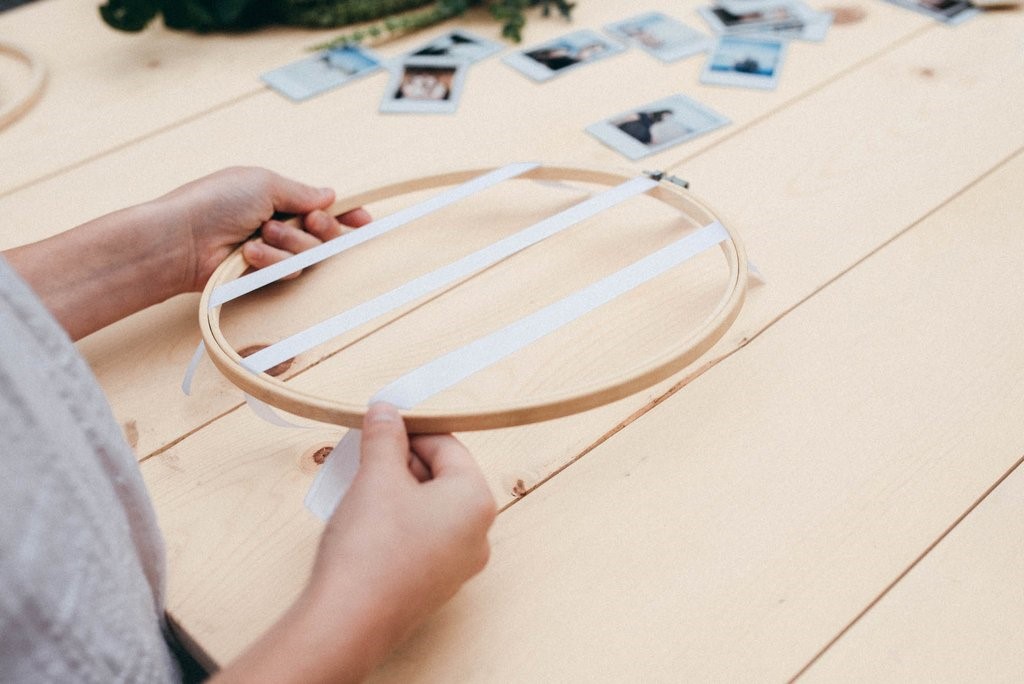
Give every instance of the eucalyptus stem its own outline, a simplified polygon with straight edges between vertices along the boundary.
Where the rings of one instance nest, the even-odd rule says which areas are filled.
[[[202,32],[243,30],[270,24],[280,24],[317,28],[345,26],[376,22],[317,47],[329,47],[372,39],[378,41],[425,28],[464,14],[470,7],[486,5],[494,18],[502,23],[502,32],[505,37],[518,42],[526,22],[525,9],[541,5],[545,16],[549,16],[552,5],[564,17],[568,18],[574,4],[568,0],[107,0],[99,7],[101,16],[112,27],[126,31],[141,31],[156,17],[162,15],[164,23],[171,28]]]
[[[363,27],[342,35],[327,42],[316,45],[311,49],[320,50],[367,42],[378,43],[412,32],[424,29],[461,15],[468,9],[470,1],[455,2],[437,2],[428,8],[387,17],[382,21]]]

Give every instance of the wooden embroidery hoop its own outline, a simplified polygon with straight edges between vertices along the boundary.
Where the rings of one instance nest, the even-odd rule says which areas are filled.
[[[29,69],[29,83],[23,94],[18,98],[4,104],[0,104],[0,130],[14,122],[33,106],[42,93],[46,77],[46,70],[41,60],[25,49],[11,43],[0,41],[0,54],[9,55],[24,63]]]
[[[414,408],[402,412],[408,431],[415,433],[428,433],[482,430],[515,426],[562,417],[606,404],[644,389],[683,369],[712,347],[725,333],[736,319],[744,300],[747,283],[747,264],[744,247],[735,232],[722,223],[729,238],[720,245],[729,265],[728,287],[711,314],[693,333],[671,349],[609,380],[527,403],[508,402],[446,410]],[[264,373],[256,374],[241,366],[242,358],[227,341],[220,327],[220,306],[210,308],[209,301],[215,288],[242,275],[248,266],[239,249],[221,264],[207,283],[200,301],[199,321],[203,339],[212,362],[228,380],[251,396],[289,413],[322,422],[357,428],[361,425],[367,405],[322,398],[290,387],[287,383]],[[330,211],[336,214],[364,205],[414,192],[464,183],[494,169],[477,169],[437,175],[393,184],[337,201]],[[570,167],[538,167],[518,177],[539,181],[567,181],[613,186],[629,180],[629,176]],[[645,193],[671,206],[703,225],[719,220],[714,212],[690,193],[668,183],[662,183]]]

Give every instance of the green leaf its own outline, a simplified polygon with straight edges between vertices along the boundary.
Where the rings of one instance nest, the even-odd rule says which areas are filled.
[[[131,32],[138,32],[145,28],[152,19],[156,16],[160,9],[160,4],[158,0],[110,0],[99,7],[100,15],[107,24],[116,29]]]
[[[214,0],[214,11],[219,22],[225,26],[229,26],[238,21],[239,19],[249,6],[253,4],[253,0]]]

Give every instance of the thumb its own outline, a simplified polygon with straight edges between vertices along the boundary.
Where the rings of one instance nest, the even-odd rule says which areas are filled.
[[[400,471],[409,474],[407,463],[410,448],[408,435],[401,417],[395,406],[385,403],[374,403],[369,408],[363,419],[361,443],[361,456],[362,468],[367,471],[367,475],[386,474],[393,477],[393,472]]]
[[[330,206],[335,200],[335,192],[329,188],[317,188],[280,176],[275,176],[270,191],[275,211],[287,213],[306,214],[318,209],[324,209]]]

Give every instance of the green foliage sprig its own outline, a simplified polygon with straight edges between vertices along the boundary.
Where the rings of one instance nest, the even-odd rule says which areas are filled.
[[[424,28],[463,14],[472,7],[486,5],[494,18],[502,23],[502,33],[506,38],[518,42],[526,22],[525,9],[541,5],[543,16],[549,16],[553,7],[563,17],[569,18],[574,4],[569,0],[108,0],[100,8],[100,14],[111,27],[126,31],[140,31],[160,14],[169,28],[201,32],[245,30],[265,25],[276,24],[316,28],[329,28],[376,22],[325,44],[331,46],[367,40],[377,41]]]

